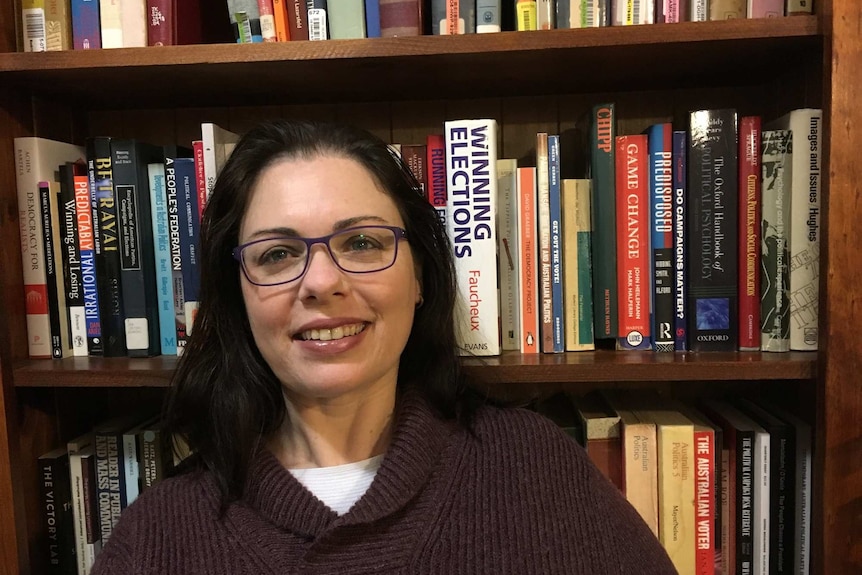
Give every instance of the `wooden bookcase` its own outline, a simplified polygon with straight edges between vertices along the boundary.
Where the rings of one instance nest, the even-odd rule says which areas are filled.
[[[189,141],[199,136],[200,121],[213,121],[239,132],[266,116],[348,119],[394,142],[420,142],[447,118],[493,116],[501,123],[504,157],[530,158],[536,130],[569,133],[593,103],[616,101],[621,131],[637,132],[659,119],[682,121],[688,109],[727,106],[769,119],[798,106],[820,106],[825,110],[825,141],[820,352],[816,353],[675,354],[597,352],[533,357],[510,354],[466,364],[474,378],[503,394],[520,395],[615,385],[667,388],[678,394],[722,393],[739,389],[770,394],[809,416],[816,429],[812,574],[854,574],[862,571],[862,388],[857,381],[862,370],[854,326],[862,324],[860,295],[862,241],[853,226],[862,213],[860,200],[862,107],[856,102],[862,81],[862,9],[857,0],[819,0],[816,16],[547,32],[246,45],[211,45],[39,54],[15,54],[14,13],[10,2],[0,5],[0,239],[5,247],[0,255],[0,574],[43,573],[35,458],[111,413],[142,402],[158,405],[176,362],[170,358],[98,360],[28,361],[27,356],[14,168],[13,137],[35,135],[79,142],[89,135],[132,136],[159,144]]]

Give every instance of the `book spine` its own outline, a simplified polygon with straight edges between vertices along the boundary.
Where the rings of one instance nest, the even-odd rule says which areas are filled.
[[[426,139],[428,179],[427,196],[429,201],[436,211],[440,221],[445,225],[448,219],[447,212],[448,199],[446,173],[445,142],[442,134],[431,134]]]
[[[70,478],[72,490],[72,510],[75,547],[75,560],[78,575],[86,575],[87,571],[84,563],[85,559],[85,547],[87,543],[86,534],[84,503],[83,466],[83,456],[79,453],[70,454]]]
[[[101,32],[100,25],[99,4],[99,0],[71,0],[72,27],[73,39],[73,48],[77,50],[98,49],[102,48],[101,41]]]
[[[695,426],[693,434],[694,442],[695,464],[694,480],[695,484],[695,539],[696,543],[695,554],[695,574],[700,575],[714,575],[716,566],[716,515],[721,511],[716,508],[717,499],[715,492],[717,481],[715,434],[713,430],[700,426]]]
[[[749,0],[747,7],[747,18],[776,18],[784,16],[785,0]]]
[[[113,140],[111,145],[113,166],[114,188],[119,224],[120,242],[121,283],[123,298],[124,330],[128,355],[134,357],[145,357],[158,354],[160,349],[160,338],[153,238],[152,234],[149,183],[147,168],[149,162],[161,160],[159,149],[131,140]]]
[[[62,332],[65,328],[60,307],[60,298],[65,298],[64,294],[58,292],[58,276],[57,261],[55,257],[54,218],[51,212],[51,203],[50,198],[52,191],[48,182],[39,182],[39,197],[43,236],[43,246],[46,277],[48,311],[50,326],[52,358],[62,359],[64,355]]]
[[[497,162],[499,226],[498,235],[499,272],[500,276],[500,318],[503,350],[518,351],[520,347],[521,336],[520,315],[520,297],[518,289],[518,279],[520,274],[519,257],[519,242],[517,192],[517,161],[513,159],[502,159]]]
[[[739,127],[738,228],[739,233],[738,252],[739,275],[738,298],[738,343],[740,351],[756,351],[760,349],[760,229],[762,201],[761,176],[761,120],[759,116],[745,116],[740,119]]]
[[[753,514],[754,564],[754,575],[769,575],[770,555],[769,543],[770,535],[770,506],[772,495],[770,491],[770,465],[771,439],[770,434],[758,427],[755,431],[754,473],[754,510]]]
[[[147,46],[161,46],[174,45],[177,43],[173,33],[175,23],[174,0],[147,0]]]
[[[308,32],[310,41],[321,41],[329,39],[328,22],[328,4],[327,0],[308,0]]]
[[[113,432],[102,432],[96,431],[95,438],[96,491],[97,500],[99,533],[102,545],[106,545],[125,505],[123,465],[122,461],[121,436]]]
[[[260,15],[261,36],[264,42],[273,42],[277,41],[277,37],[276,33],[273,0],[258,0],[258,8]]]
[[[426,144],[404,144],[402,148],[401,158],[404,163],[409,169],[413,175],[419,187],[418,191],[422,197],[427,197],[427,168],[426,164],[427,158]]]
[[[518,189],[520,266],[519,286],[522,330],[521,335],[520,351],[525,354],[540,353],[540,302],[538,246],[536,183],[536,167],[519,167],[518,172]]]
[[[96,458],[94,453],[91,451],[82,458],[82,472],[84,531],[83,575],[87,575],[94,564],[96,556],[101,549],[102,543],[100,531],[97,491]]]
[[[71,483],[69,456],[65,454],[39,458],[40,499],[43,531],[46,539],[46,561],[49,574],[67,574],[75,571],[75,550],[74,527],[72,510]]]
[[[123,47],[127,48],[132,47],[147,47],[147,13],[145,0],[120,0],[121,8],[121,18],[123,34]]]
[[[805,109],[791,112],[783,128],[792,130],[793,144],[789,226],[790,314],[790,349],[798,351],[817,351],[819,338],[818,319],[820,268],[820,244],[821,234],[820,217],[821,195],[822,115],[821,109]]]
[[[616,26],[625,26],[632,25],[651,24],[655,22],[655,5],[654,0],[613,0],[612,17],[613,19],[611,25]]]
[[[554,0],[537,0],[536,7],[536,26],[537,30],[550,30],[554,28]]]
[[[380,0],[363,0],[364,4],[365,32],[365,37],[370,38],[374,38],[381,37],[381,5]],[[344,4],[336,0],[334,5]]]
[[[790,348],[789,262],[788,243],[786,219],[789,214],[789,185],[791,173],[791,143],[792,135],[789,130],[765,130],[762,135],[762,184],[761,277],[761,345],[764,352],[787,352]]]
[[[570,201],[574,200],[574,206],[563,208],[563,230],[567,238],[564,242],[564,253],[567,259],[564,270],[566,291],[564,311],[566,318],[566,351],[595,350],[593,330],[593,307],[591,283],[592,268],[591,257],[591,180],[563,180],[563,190],[568,186],[575,186],[570,192]]]
[[[737,211],[737,122],[735,109],[695,111],[691,113],[688,186],[688,223],[689,289],[688,294],[689,344],[692,351],[738,351],[738,322],[737,301],[738,283],[737,246],[738,240]]]
[[[648,137],[643,134],[616,137],[616,148],[617,252],[620,257],[617,261],[618,329],[617,348],[627,350],[642,350],[651,349],[652,343],[650,306],[651,292],[649,274],[650,265],[649,228]]]
[[[687,20],[687,16],[684,2],[687,0],[657,0],[657,11],[655,21],[657,23],[676,23]]]
[[[568,29],[577,27],[572,24],[573,9],[578,11],[580,2],[579,0],[557,0],[555,10],[555,28],[560,29]],[[479,16],[481,21],[481,13]]]
[[[495,119],[449,121],[445,123],[448,211],[447,229],[454,250],[459,297],[456,320],[460,334],[459,341],[462,352],[474,355],[496,355],[500,354],[499,309],[497,283],[496,224],[496,208],[497,188],[496,171],[498,131]]]
[[[709,20],[721,20],[742,18],[746,18],[747,12],[747,0],[709,0]]]
[[[158,318],[160,337],[160,351],[162,355],[177,355],[176,339],[177,335],[174,311],[174,302],[172,282],[171,254],[164,163],[149,163],[148,168],[149,187],[151,210],[151,222],[153,238],[156,278],[156,289],[158,300]]]
[[[61,214],[60,223],[62,235],[62,248],[64,259],[63,273],[64,277],[66,306],[69,318],[69,335],[74,356],[88,356],[84,290],[83,285],[83,269],[78,238],[78,231],[75,192],[75,164],[67,164],[60,167],[61,179],[59,205]]]
[[[536,221],[538,233],[540,308],[541,352],[551,354],[554,350],[554,335],[552,278],[551,269],[550,196],[548,142],[548,133],[542,132],[537,134],[536,147],[536,178],[537,216]]]
[[[538,29],[537,16],[537,0],[516,0],[516,21],[517,31],[533,31]]]
[[[596,339],[613,339],[617,338],[618,320],[616,270],[617,255],[615,169],[615,107],[613,103],[596,105],[593,109],[590,129],[590,171],[593,182],[593,238],[593,298],[595,313],[594,321]]]
[[[686,251],[687,183],[687,159],[688,137],[686,131],[674,131],[672,136],[673,156],[673,174],[674,214],[673,228],[674,264],[674,351],[683,352],[688,350],[687,321],[686,307],[687,297],[687,255]]]
[[[124,475],[124,491],[125,503],[124,508],[133,503],[140,493],[140,486],[139,482],[140,476],[139,456],[137,446],[137,438],[136,433],[131,433],[127,432],[122,434],[122,467]]]
[[[689,13],[690,21],[698,22],[707,21],[709,18],[709,7],[708,0],[690,0]]]
[[[84,175],[80,176],[76,175],[74,179],[75,191],[75,202],[82,276],[87,345],[88,355],[97,356],[103,355],[103,347],[101,335],[101,325],[98,292],[95,245],[94,221],[88,177]]]
[[[67,50],[72,49],[71,10],[69,1],[51,0],[45,3],[46,47],[46,51],[56,51]]]
[[[100,313],[103,348],[105,357],[126,356],[126,349],[121,281],[121,269],[118,222],[116,199],[113,186],[113,168],[111,156],[111,140],[106,137],[98,137],[88,140],[88,164],[92,163],[91,199],[95,217],[98,222],[99,241],[96,245],[96,263],[99,292]]]
[[[198,217],[197,198],[195,187],[194,160],[187,158],[177,158],[175,162],[178,211],[179,236],[182,260],[181,264],[184,306],[184,314],[186,325],[186,336],[190,338],[195,316],[198,308],[198,296],[200,284],[198,255],[199,249],[199,228],[200,222]]]
[[[379,0],[379,17],[380,33],[381,37],[414,36],[422,35],[421,4],[420,0]],[[486,10],[487,13],[492,16],[492,12]],[[492,6],[495,1],[491,0]]]
[[[501,15],[502,7],[501,0],[477,0],[476,5],[476,33],[495,33],[501,31]]]
[[[674,215],[672,126],[668,123],[654,125],[648,129],[649,163],[649,187],[651,207],[650,227],[651,245],[651,267],[653,274],[652,306],[654,349],[658,352],[673,352],[675,348],[674,323],[674,240],[673,230]]]
[[[186,323],[184,286],[183,281],[180,212],[180,205],[176,167],[177,158],[166,154],[165,161],[165,184],[170,255],[172,289],[173,297],[174,323],[176,334],[177,355],[181,356],[188,339]]]
[[[291,41],[302,40],[309,40],[309,35],[307,21],[307,6],[305,0],[285,0],[285,4],[287,12],[288,34]]]
[[[564,308],[563,283],[564,266],[562,246],[561,176],[559,135],[548,135],[548,142],[549,220],[551,304],[553,346],[551,350],[555,353],[561,353],[565,351]]]
[[[674,564],[680,573],[693,573],[696,559],[695,504],[695,472],[692,466],[694,462],[693,437],[692,425],[665,424],[657,422],[658,481],[659,505],[659,538]]]
[[[286,0],[273,0],[273,10],[276,33],[276,38],[278,42],[285,42],[291,40],[289,33],[290,33],[288,25],[287,4]]]
[[[140,446],[142,475],[142,491],[153,486],[164,478],[165,474],[165,463],[164,454],[161,441],[161,431],[153,429],[146,429],[139,434]]]
[[[43,52],[47,50],[46,35],[46,25],[45,0],[21,0],[20,7],[21,28],[23,33],[23,52]]]
[[[813,13],[813,6],[814,0],[787,0],[786,11],[787,16],[811,14]]]
[[[99,0],[99,8],[100,26],[102,42],[102,48],[106,49],[113,48],[120,48],[124,47],[123,40],[123,31],[121,5],[121,0]]]

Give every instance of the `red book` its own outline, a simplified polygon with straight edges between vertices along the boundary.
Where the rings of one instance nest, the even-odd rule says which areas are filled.
[[[287,12],[288,34],[291,41],[298,40],[309,40],[307,4],[305,0],[285,0],[285,4]]]
[[[420,192],[423,197],[427,197],[427,170],[426,165],[427,157],[426,144],[404,144],[401,148],[401,155],[402,159],[412,172],[420,187]]]
[[[147,0],[147,46],[156,46],[190,44],[199,44],[203,42],[203,22],[200,9],[200,0]]]
[[[202,140],[194,140],[192,144],[196,183],[198,198],[198,217],[202,218],[207,199],[207,189],[203,155],[204,147]]]
[[[412,36],[422,35],[422,0],[379,0],[380,22],[381,37]]]
[[[646,134],[620,136],[615,137],[616,151],[615,168],[616,176],[617,283],[618,291],[618,333],[617,348],[628,350],[651,350],[651,303],[650,208],[648,172],[648,138]]]
[[[762,194],[761,183],[761,118],[757,116],[745,116],[740,119],[738,163],[739,176],[738,227],[739,238],[738,247],[738,261],[739,271],[738,278],[739,350],[744,351],[759,351],[761,342],[760,325],[761,223]]]

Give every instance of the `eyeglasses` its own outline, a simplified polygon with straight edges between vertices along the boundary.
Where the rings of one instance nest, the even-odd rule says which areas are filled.
[[[399,240],[407,238],[404,228],[388,226],[363,226],[345,229],[326,236],[315,238],[287,237],[274,237],[257,240],[238,246],[232,250],[232,256],[241,263],[244,274],[250,283],[260,286],[271,286],[291,282],[302,276],[307,269],[312,246],[319,243],[326,246],[335,264],[342,270],[349,273],[369,273],[385,270],[393,265],[397,257]]]

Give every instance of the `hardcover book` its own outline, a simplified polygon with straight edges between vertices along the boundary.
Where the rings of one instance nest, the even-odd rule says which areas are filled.
[[[747,13],[747,18],[776,18],[784,16],[785,0],[748,0]]]
[[[821,222],[820,218],[821,194],[822,129],[823,125],[822,110],[809,108],[795,110],[771,123],[768,128],[790,130],[793,138],[790,185],[789,243],[790,296],[790,349],[800,351],[817,351],[818,345]]]
[[[563,282],[565,265],[564,261],[562,239],[561,176],[560,143],[560,135],[548,135],[548,175],[550,235],[550,278],[551,290],[552,352],[561,353],[565,351],[564,303]]]
[[[476,5],[476,33],[493,33],[502,31],[501,23],[502,19],[501,15],[502,9],[502,5],[501,0],[477,0]]]
[[[147,46],[185,45],[205,43],[204,25],[205,13],[201,5],[201,0],[147,0]]]
[[[385,37],[393,37],[416,36],[422,35],[423,25],[423,3],[419,0],[379,0],[380,36]]]
[[[98,515],[92,512],[91,505],[96,500],[94,474],[95,470],[93,436],[92,432],[71,440],[67,444],[69,459],[74,539],[77,570],[78,575],[86,575],[95,561],[95,557],[101,548],[101,542],[98,537],[98,528],[93,529],[97,524]]]
[[[198,298],[200,286],[199,255],[199,242],[200,220],[198,215],[197,198],[194,170],[194,160],[189,158],[176,158],[174,162],[176,185],[178,236],[181,253],[181,265],[183,302],[186,336],[190,338],[198,306]],[[169,206],[170,210],[170,196],[168,196]]]
[[[564,310],[565,345],[566,351],[581,351],[594,350],[593,322],[591,242],[592,230],[590,217],[591,211],[591,181],[586,179],[563,179],[561,188],[562,210],[563,250],[566,260],[564,271]]]
[[[722,20],[747,17],[747,0],[709,0],[709,20]]]
[[[620,417],[608,404],[606,400],[598,393],[593,392],[577,398],[572,398],[578,412],[583,428],[586,452],[592,461],[607,478],[622,491],[623,487],[622,460],[622,444],[620,432]]]
[[[627,350],[645,350],[652,348],[651,313],[650,246],[649,221],[648,138],[643,134],[616,137],[616,147],[617,255],[618,331],[617,348]]]
[[[156,146],[128,139],[113,139],[111,143],[115,200],[119,219],[121,279],[125,337],[128,356],[145,357],[160,354],[159,308],[156,279],[156,271],[149,186],[148,165],[155,162],[163,162],[162,148]]]
[[[448,212],[447,229],[454,250],[458,292],[458,299],[455,314],[461,352],[470,355],[499,355],[500,349],[499,306],[497,285],[496,220],[497,183],[496,172],[498,133],[496,120],[490,119],[446,121],[445,125],[445,137],[448,192]]]
[[[647,24],[651,24],[655,23],[655,0],[612,0],[612,26],[621,26]]]
[[[206,183],[206,190],[205,199],[209,198],[218,175],[240,138],[240,135],[211,122],[205,122],[200,125],[203,145],[203,166]],[[173,148],[179,152],[175,157],[192,157],[183,149]],[[202,214],[202,206],[199,210]]]
[[[761,232],[760,227],[762,203],[761,170],[761,118],[757,116],[745,116],[740,119],[739,131],[738,224],[739,237],[738,248],[739,282],[738,294],[739,302],[739,350],[744,351],[756,351],[760,349],[760,240]]]
[[[651,264],[653,284],[652,297],[652,322],[655,352],[673,352],[675,347],[674,329],[674,283],[673,230],[674,214],[672,128],[670,123],[654,124],[647,130],[649,158],[650,228]]]
[[[785,352],[790,350],[790,314],[789,287],[790,281],[788,243],[790,184],[792,177],[792,133],[788,130],[767,130],[762,132],[762,203],[761,240],[761,346],[764,352]]]
[[[539,265],[540,306],[541,352],[546,353],[555,353],[553,306],[553,285],[551,265],[551,226],[548,133],[542,132],[537,134],[536,145],[537,203],[537,218]]]
[[[122,12],[122,0],[99,0],[99,12],[102,48],[107,49],[124,47]]]
[[[233,32],[234,38],[237,43],[254,43],[263,42],[260,13],[257,2],[257,0],[227,0],[227,5],[229,18]]]
[[[38,474],[40,482],[40,499],[45,549],[47,553],[46,561],[49,575],[67,575],[76,572],[74,521],[72,506],[72,490],[68,449],[64,446],[39,456],[38,461]]]
[[[171,264],[171,253],[167,198],[165,186],[165,165],[161,162],[147,164],[151,210],[151,219],[156,277],[156,293],[157,291],[160,353],[164,355],[177,355],[177,335],[173,288],[173,272]]]
[[[688,310],[689,347],[693,351],[738,351],[738,276],[737,253],[738,228],[737,223],[738,204],[737,181],[737,116],[734,109],[694,111],[690,115],[690,139],[688,165],[688,212],[687,249],[689,261]]]
[[[187,326],[187,319],[185,313],[185,293],[183,277],[183,254],[181,238],[181,212],[181,204],[179,190],[179,183],[176,162],[181,159],[169,150],[165,150],[165,161],[164,165],[166,198],[172,286],[177,355],[181,356],[188,339]]]
[[[60,359],[72,356],[72,344],[70,339],[69,318],[65,295],[66,288],[62,266],[62,235],[60,230],[58,197],[59,189],[57,182],[39,182],[39,197],[42,222],[44,254],[47,288],[49,317],[51,329],[52,358]]]
[[[77,50],[98,49],[102,48],[99,6],[99,0],[71,0],[70,4],[72,19],[73,49]]]
[[[39,202],[38,182],[43,181],[58,181],[57,169],[62,163],[78,161],[85,157],[85,149],[67,143],[36,137],[23,137],[14,139],[14,150],[16,165],[16,181],[22,258],[29,358],[52,358],[50,325],[47,294],[47,280],[44,257],[44,239]]]
[[[328,0],[328,16],[330,37],[333,39],[351,39],[366,38],[366,33],[365,5],[363,0]]]

